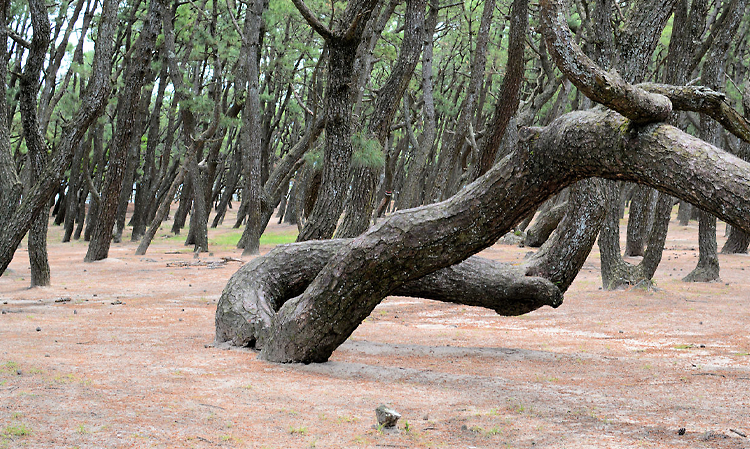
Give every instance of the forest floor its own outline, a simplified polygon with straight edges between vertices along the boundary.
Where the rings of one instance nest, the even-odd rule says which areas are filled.
[[[395,296],[384,301],[327,363],[278,365],[257,360],[255,352],[245,349],[224,350],[213,347],[215,305],[227,280],[241,263],[212,263],[241,256],[232,244],[239,236],[228,218],[223,228],[209,231],[213,252],[196,260],[180,236],[168,238],[166,223],[145,256],[134,256],[136,243],[113,244],[108,260],[83,264],[86,242],[60,243],[61,227],[50,227],[51,287],[29,289],[29,266],[24,242],[0,284],[0,448],[659,448],[750,448],[750,357],[750,256],[720,256],[722,281],[701,285],[680,282],[697,262],[697,223],[682,228],[673,219],[663,261],[656,275],[656,290],[602,291],[596,247],[558,309],[545,308],[520,317],[501,317],[487,310]],[[509,262],[520,261],[530,249],[498,243],[482,255]],[[395,430],[376,428],[375,408],[382,403],[393,407],[403,415]],[[296,227],[271,224],[261,251],[294,238]],[[720,224],[719,248],[725,238]]]

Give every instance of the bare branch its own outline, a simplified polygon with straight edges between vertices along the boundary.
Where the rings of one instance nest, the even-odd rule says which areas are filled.
[[[724,94],[702,86],[674,86],[652,83],[644,83],[636,86],[650,92],[663,95],[670,99],[675,110],[698,112],[710,116],[723,125],[725,129],[744,141],[750,143],[750,122],[732,107],[728,103]]]
[[[313,29],[315,31],[325,39],[328,40],[332,39],[335,36],[333,32],[321,22],[307,6],[303,0],[292,0],[293,3],[302,15],[303,17]]]
[[[8,36],[10,37],[20,45],[27,49],[31,47],[31,42],[25,39],[21,36],[12,30],[13,29],[8,28],[7,31]]]
[[[583,53],[579,46],[575,43],[564,17],[560,0],[541,0],[543,28],[548,49],[558,67],[578,89],[591,99],[615,110],[635,123],[642,124],[667,120],[672,109],[671,102],[662,95],[651,93],[625,82],[616,72],[606,72]]]

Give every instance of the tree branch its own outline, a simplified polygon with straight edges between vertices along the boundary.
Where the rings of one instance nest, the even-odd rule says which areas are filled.
[[[744,141],[750,143],[750,122],[726,102],[726,95],[708,88],[700,86],[676,86],[654,83],[643,83],[636,86],[650,92],[666,96],[672,103],[674,110],[698,112],[708,115],[723,125],[725,129]]]
[[[6,32],[9,37],[10,37],[20,45],[25,48],[29,49],[30,48],[32,44],[14,31],[12,29],[8,28]]]
[[[672,110],[671,102],[662,95],[647,92],[626,82],[615,72],[606,72],[583,53],[579,46],[575,43],[564,16],[560,0],[541,0],[543,30],[549,51],[559,69],[569,78],[571,82],[589,98],[620,113],[635,123],[642,124],[667,120]]]
[[[467,186],[449,200],[427,206],[396,212],[339,251],[301,295],[287,301],[274,316],[272,333],[260,356],[264,359],[279,362],[323,362],[345,340],[385,297],[404,284],[461,261],[492,244],[518,221],[548,198],[578,180],[593,177],[624,180],[641,183],[693,203],[744,230],[750,230],[750,214],[746,206],[750,193],[750,164],[666,124],[654,124],[636,128],[627,127],[628,121],[617,112],[594,110],[569,113],[544,128],[522,130],[524,135],[517,149],[475,182]]]
[[[310,26],[322,37],[326,40],[333,39],[335,36],[333,32],[321,22],[319,20],[311,10],[306,5],[303,0],[292,0],[292,2]]]

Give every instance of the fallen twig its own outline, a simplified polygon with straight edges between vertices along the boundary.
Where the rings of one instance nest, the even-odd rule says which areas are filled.
[[[747,438],[747,435],[737,430],[733,429],[729,429],[730,431],[742,437]]]

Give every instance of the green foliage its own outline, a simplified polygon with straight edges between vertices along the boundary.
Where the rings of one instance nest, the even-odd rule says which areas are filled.
[[[31,435],[32,429],[24,424],[19,424],[17,425],[9,425],[4,428],[2,432],[3,436],[19,437]]]
[[[321,147],[317,147],[305,153],[304,158],[305,162],[311,165],[315,170],[319,169],[322,165],[323,157],[323,151]]]
[[[378,141],[361,133],[354,133],[351,138],[354,149],[352,160],[352,165],[356,167],[367,167],[375,169],[383,168],[385,162],[385,158],[383,152],[382,147]]]

